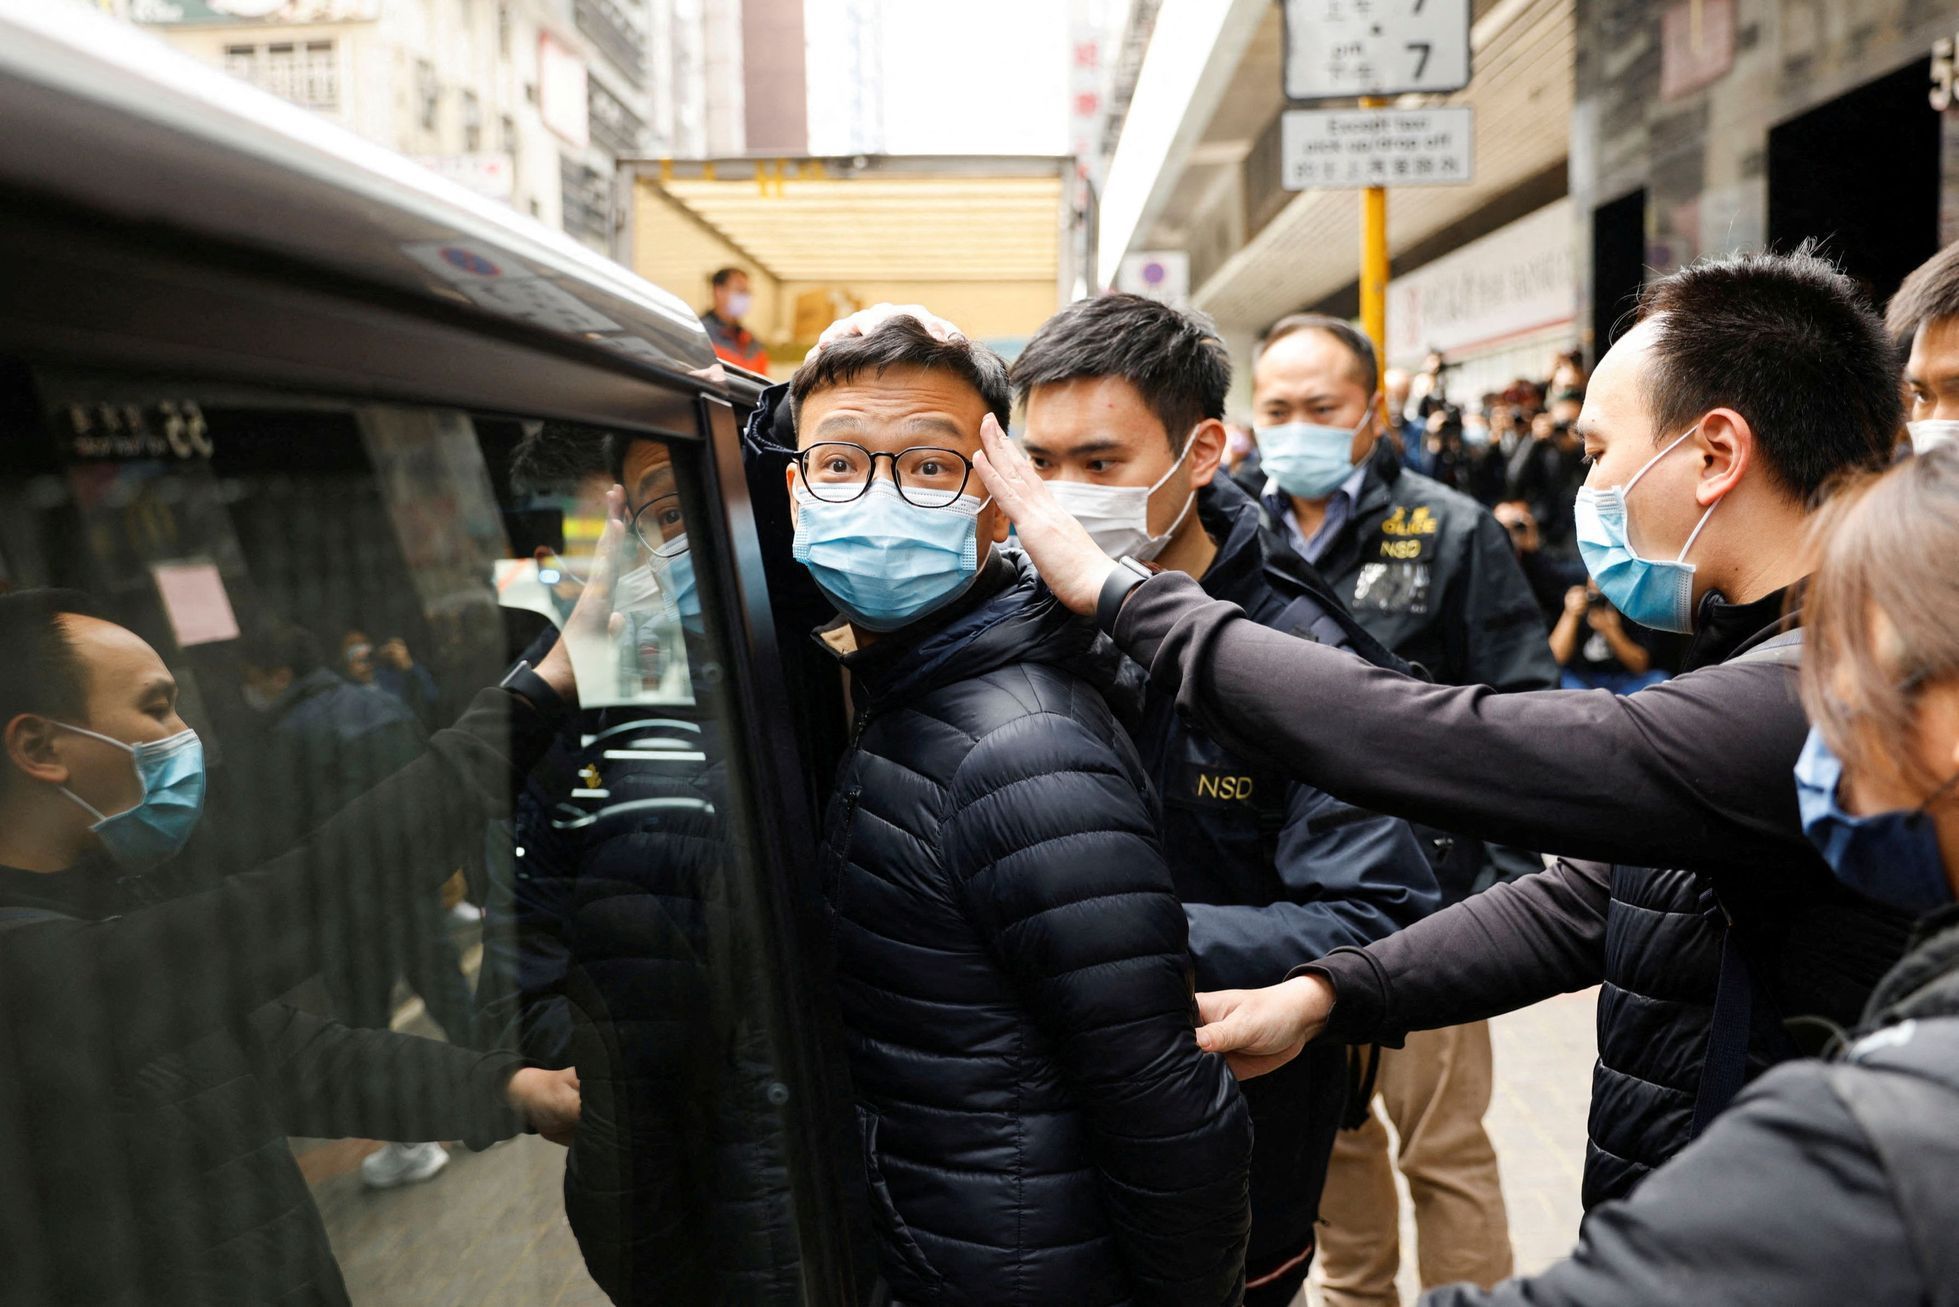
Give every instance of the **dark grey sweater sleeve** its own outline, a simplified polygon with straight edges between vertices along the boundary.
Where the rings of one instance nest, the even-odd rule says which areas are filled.
[[[1229,748],[1270,763],[1350,803],[1488,840],[1611,863],[1785,873],[1792,861],[1815,866],[1815,855],[1800,831],[1791,772],[1806,730],[1791,667],[1769,662],[1704,668],[1628,697],[1600,690],[1496,693],[1483,686],[1438,686],[1370,665],[1356,656],[1263,627],[1181,574],[1163,573],[1132,591],[1115,628],[1117,643],[1147,669],[1155,689],[1174,694],[1181,714]]]
[[[1342,948],[1294,972],[1321,972],[1333,985],[1338,998],[1323,1038],[1337,1042],[1400,1044],[1406,1034],[1483,1019],[1597,983],[1602,976],[1606,910],[1610,897],[1609,867],[1561,860],[1547,870],[1500,884],[1363,948]]]

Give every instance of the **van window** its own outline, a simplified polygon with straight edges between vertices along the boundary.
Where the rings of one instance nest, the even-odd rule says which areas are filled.
[[[201,818],[175,856],[125,861],[49,778],[0,757],[0,803],[45,817],[53,834],[0,833],[0,1131],[0,1209],[9,1212],[9,1276],[34,1301],[86,1296],[170,1282],[198,1301],[333,1300],[337,1278],[353,1303],[785,1302],[799,1297],[800,1263],[785,1110],[793,1088],[766,998],[772,966],[741,742],[730,724],[728,658],[698,446],[689,441],[500,415],[0,366],[0,592],[71,586],[106,620],[144,640],[175,685],[174,710],[201,742],[206,781]],[[572,651],[582,704],[542,737],[495,687],[520,661],[541,664],[594,573],[608,485],[623,475],[631,520],[609,621]],[[45,703],[10,699],[11,710],[121,731],[111,688],[87,680],[97,649],[63,618],[80,679]],[[505,1101],[511,1085],[556,1087],[537,1101],[548,1133],[574,1073],[583,1110],[569,1149],[522,1128]],[[100,817],[133,795],[98,778],[145,759],[73,753]],[[290,900],[248,895],[283,874]]]

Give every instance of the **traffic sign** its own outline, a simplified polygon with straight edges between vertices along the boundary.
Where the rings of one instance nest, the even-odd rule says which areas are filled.
[[[1282,185],[1288,190],[1353,187],[1389,187],[1467,183],[1472,179],[1473,109],[1465,106],[1421,109],[1288,110],[1281,119]]]
[[[1470,0],[1285,0],[1285,94],[1289,100],[1301,101],[1414,93],[1446,93],[1464,88],[1470,80]]]

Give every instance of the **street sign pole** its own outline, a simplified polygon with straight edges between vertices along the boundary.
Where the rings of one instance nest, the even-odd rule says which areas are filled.
[[[1408,94],[1445,95],[1467,87],[1471,72],[1471,0],[1284,0],[1284,94],[1289,102],[1300,103],[1357,97],[1360,109],[1378,114],[1378,120],[1356,123],[1342,111],[1288,112],[1282,127],[1284,185],[1292,190],[1357,184],[1362,190],[1359,290],[1361,326],[1386,365],[1386,291],[1389,269],[1386,184],[1435,184],[1468,182],[1470,171],[1468,109],[1386,112],[1392,97]],[[1462,119],[1452,129],[1450,115]]]
[[[1386,353],[1386,292],[1389,275],[1389,255],[1387,237],[1387,192],[1385,186],[1368,186],[1362,193],[1359,290],[1360,315],[1364,332],[1373,342],[1377,359],[1385,367]],[[1384,108],[1388,101],[1377,97],[1362,97],[1361,108]]]

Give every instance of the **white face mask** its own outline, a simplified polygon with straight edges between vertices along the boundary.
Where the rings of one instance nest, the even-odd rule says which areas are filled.
[[[1920,456],[1940,445],[1959,440],[1959,420],[1929,420],[1909,421],[1907,425],[1914,453]]]
[[[728,301],[728,315],[731,321],[739,321],[747,315],[752,306],[752,295],[748,292],[731,292]]]
[[[1149,487],[1110,486],[1085,482],[1057,480],[1046,483],[1056,502],[1086,529],[1097,546],[1112,559],[1127,555],[1145,563],[1157,557],[1177,533],[1194,505],[1196,491],[1193,487],[1179,514],[1163,534],[1152,536],[1147,528],[1151,496],[1172,478],[1188,456],[1194,440],[1194,433],[1186,439],[1183,451],[1159,480]]]

